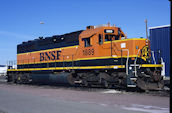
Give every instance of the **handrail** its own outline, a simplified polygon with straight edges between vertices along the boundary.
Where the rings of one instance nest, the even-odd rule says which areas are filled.
[[[136,64],[139,52],[140,52],[140,48],[137,53],[137,56],[134,62],[135,74],[136,78],[137,77]]]
[[[9,69],[16,69],[17,67],[16,68],[17,64],[17,60],[10,60],[9,62],[8,60],[6,66],[9,67],[11,68]]]
[[[155,65],[156,63],[154,53],[154,51],[151,51],[154,62]]]
[[[64,70],[64,64],[65,66],[64,61],[64,54],[63,57],[63,72]]]
[[[74,67],[74,63],[73,59],[74,55],[72,55],[72,69]]]
[[[127,51],[128,52],[127,56],[126,67],[126,73],[128,76],[128,67],[129,55],[129,49],[122,49],[122,51]]]

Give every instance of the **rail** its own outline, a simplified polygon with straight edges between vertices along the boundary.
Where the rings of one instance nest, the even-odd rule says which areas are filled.
[[[129,55],[129,49],[122,49],[122,51],[127,51],[127,55],[126,68],[126,73],[128,76],[128,67]]]
[[[57,59],[56,59],[53,61],[47,61],[41,62],[39,58],[31,58],[33,59],[28,59],[16,60],[12,61],[11,59],[11,61],[7,61],[7,65],[9,69],[15,69],[15,68],[17,69],[17,63],[19,65],[21,65],[21,67],[18,67],[19,68],[23,67],[28,68],[34,68],[38,66],[41,68],[46,68],[54,67],[56,68],[58,64],[57,63]],[[75,63],[73,62],[75,61],[74,58],[75,54],[71,54],[73,55],[64,55],[63,54],[61,63],[63,68],[64,70],[65,68],[66,67],[74,67]],[[68,59],[69,57],[71,58],[70,63],[65,63],[69,61],[65,60],[65,58]],[[40,63],[43,64],[42,67],[41,67],[38,65],[36,65]]]
[[[135,75],[137,77],[136,64],[137,60],[140,50],[140,48],[137,53],[137,56],[134,62]]]
[[[63,69],[66,67],[72,67],[73,69],[74,65],[74,54],[70,55],[63,55]],[[67,60],[65,60],[65,56],[68,60],[69,57],[71,57],[71,63],[65,64],[66,61],[67,63]]]
[[[17,68],[17,64],[16,60],[11,60],[13,61],[7,61],[7,67],[10,69],[16,69]]]
[[[154,56],[154,51],[151,51],[153,60],[154,62],[154,64],[156,64],[155,55]]]

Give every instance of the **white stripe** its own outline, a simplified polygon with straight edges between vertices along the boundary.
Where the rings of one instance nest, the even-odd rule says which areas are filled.
[[[166,27],[170,27],[172,25],[168,24],[170,25],[165,25],[152,27],[149,27],[149,29],[153,29]]]

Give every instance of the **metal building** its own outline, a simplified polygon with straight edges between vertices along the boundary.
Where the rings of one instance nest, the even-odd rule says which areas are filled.
[[[170,77],[170,32],[171,26],[169,25],[165,25],[163,26],[151,27],[149,28],[150,34],[149,39],[150,37],[151,45],[151,50],[155,52],[154,55],[155,53],[155,61],[156,61],[155,63],[160,61],[160,57],[162,57],[161,61],[162,63],[162,58],[164,63],[165,63],[165,69],[164,73],[165,71],[165,76],[168,77]]]

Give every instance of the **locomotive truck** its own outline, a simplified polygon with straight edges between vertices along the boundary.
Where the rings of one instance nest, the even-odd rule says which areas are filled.
[[[161,73],[162,67],[161,62],[154,64],[154,55],[150,48],[150,40],[143,38],[134,38],[128,39],[120,27],[113,26],[109,25],[95,26],[87,26],[86,30],[82,30],[64,34],[62,35],[56,35],[49,37],[40,37],[34,40],[30,40],[21,44],[17,45],[17,69],[8,69],[7,76],[8,82],[23,83],[31,83],[29,82],[38,83],[44,83],[65,84],[87,86],[92,86],[97,85],[108,88],[115,86],[120,86],[130,88],[138,88],[144,90],[157,90],[162,89],[164,85],[163,80]]]

